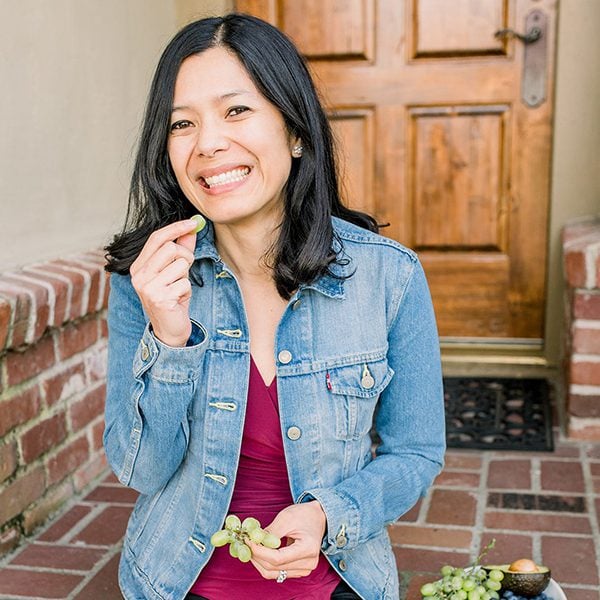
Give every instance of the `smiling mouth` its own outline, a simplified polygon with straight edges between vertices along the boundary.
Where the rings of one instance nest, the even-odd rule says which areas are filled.
[[[209,189],[214,188],[218,186],[241,181],[247,177],[251,171],[250,167],[242,167],[227,171],[211,177],[199,177],[200,181],[203,186]]]

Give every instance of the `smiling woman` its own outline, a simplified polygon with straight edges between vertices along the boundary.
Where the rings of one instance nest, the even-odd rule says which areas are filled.
[[[125,599],[232,599],[397,600],[399,592],[397,571],[385,526],[411,508],[441,469],[445,442],[439,347],[431,301],[420,263],[412,251],[378,234],[372,217],[346,208],[339,197],[331,132],[305,64],[292,43],[275,28],[256,18],[234,14],[189,24],[171,41],[161,58],[152,84],[132,181],[127,223],[108,249],[111,280],[105,443],[107,458],[121,482],[142,492],[129,522],[120,563],[119,583]],[[257,518],[271,534],[286,541],[273,549],[249,541],[241,562],[209,540],[222,527],[228,513]],[[374,415],[381,444],[373,454],[369,434]],[[198,212],[207,225],[198,231]]]
[[[221,47],[216,47],[184,60],[180,68],[175,87],[168,151],[169,156],[178,184],[190,202],[214,224],[218,239],[224,235],[224,229],[229,226],[251,225],[252,221],[261,221],[274,231],[282,218],[283,190],[290,173],[293,148],[300,143],[299,138],[289,133],[281,112],[261,94],[235,54]],[[206,81],[213,83],[206,87]]]

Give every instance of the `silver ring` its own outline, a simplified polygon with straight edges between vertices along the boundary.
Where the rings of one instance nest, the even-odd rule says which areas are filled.
[[[285,570],[281,570],[280,569],[279,574],[276,580],[277,583],[283,583],[287,577],[287,571]]]

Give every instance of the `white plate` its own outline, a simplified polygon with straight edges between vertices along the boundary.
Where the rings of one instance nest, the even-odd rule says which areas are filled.
[[[558,584],[552,579],[551,579],[549,583],[544,592],[547,596],[553,600],[567,600],[566,596]]]

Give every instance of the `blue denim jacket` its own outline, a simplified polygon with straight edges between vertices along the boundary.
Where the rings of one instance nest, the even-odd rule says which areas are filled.
[[[398,600],[399,592],[397,569],[385,527],[413,506],[441,469],[445,447],[442,382],[435,320],[424,274],[415,254],[396,242],[335,218],[336,248],[343,260],[332,268],[333,273],[301,287],[290,300],[276,332],[277,387],[283,440],[292,496],[297,503],[317,498],[327,515],[327,531],[321,549],[340,576],[365,600]],[[120,482],[141,492],[129,521],[120,563],[119,582],[125,599],[182,600],[211,556],[210,535],[222,526],[232,496],[242,437],[250,364],[248,327],[238,282],[217,255],[210,224],[198,237],[192,269],[203,285],[194,285],[190,311],[194,331],[186,348],[171,348],[154,337],[129,277],[112,274],[108,314],[109,350],[105,443],[108,459]],[[381,442],[373,459],[369,434],[376,406],[376,426]]]

